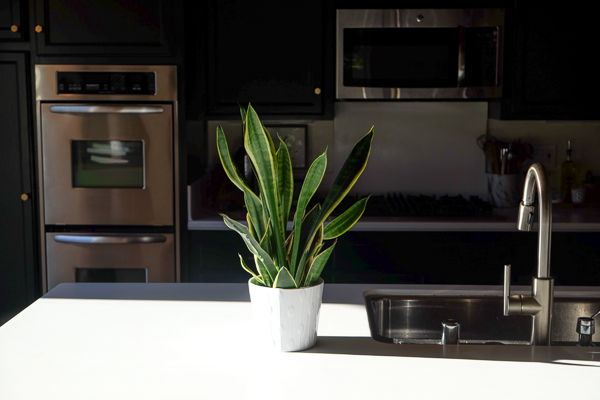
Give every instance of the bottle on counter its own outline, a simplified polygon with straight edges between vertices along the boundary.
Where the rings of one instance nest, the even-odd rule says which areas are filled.
[[[567,156],[566,160],[562,163],[561,167],[560,180],[560,188],[564,203],[572,203],[572,196],[573,182],[575,177],[576,171],[575,166],[571,159],[572,151],[571,146],[571,142],[569,139],[567,147]]]

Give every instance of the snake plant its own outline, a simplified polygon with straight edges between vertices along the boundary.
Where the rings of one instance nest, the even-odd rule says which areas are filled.
[[[245,150],[249,157],[258,183],[258,193],[254,193],[244,180],[231,157],[222,127],[217,125],[217,143],[220,160],[229,179],[243,192],[247,213],[247,226],[220,213],[226,225],[239,234],[254,257],[256,270],[251,269],[239,254],[242,267],[253,276],[252,283],[270,287],[287,289],[311,286],[316,283],[335,246],[336,241],[326,248],[325,241],[335,239],[350,229],[361,218],[369,197],[362,199],[325,226],[325,221],[350,190],[367,165],[374,133],[373,128],[355,144],[322,205],[317,204],[308,210],[308,205],[320,184],[325,173],[327,162],[326,151],[314,160],[307,172],[296,205],[291,233],[286,231],[293,203],[293,173],[289,151],[285,142],[280,137],[280,144],[278,149],[253,108],[249,105],[247,109],[240,107],[243,122]]]

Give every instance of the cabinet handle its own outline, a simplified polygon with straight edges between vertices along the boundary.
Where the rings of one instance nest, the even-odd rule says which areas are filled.
[[[42,32],[43,29],[41,25],[37,25],[35,28],[35,31],[38,33]]]
[[[315,93],[315,94],[319,95],[321,94],[321,90],[318,86],[317,89],[316,87],[314,91]]]
[[[18,28],[19,29],[17,25],[12,25],[10,29],[11,29],[12,32],[18,32]]]
[[[25,193],[21,195],[21,200],[23,201],[27,201],[29,198],[28,194],[25,194]]]

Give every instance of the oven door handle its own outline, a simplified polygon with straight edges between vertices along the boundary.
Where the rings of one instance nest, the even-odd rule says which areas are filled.
[[[166,236],[162,235],[155,235],[133,236],[135,235],[127,236],[105,236],[99,235],[95,236],[79,235],[56,235],[53,239],[57,242],[64,243],[87,244],[137,244],[160,243],[166,242]]]
[[[106,113],[144,114],[150,114],[163,113],[165,109],[161,106],[122,106],[100,105],[53,105],[49,107],[51,113],[83,113],[87,114]]]

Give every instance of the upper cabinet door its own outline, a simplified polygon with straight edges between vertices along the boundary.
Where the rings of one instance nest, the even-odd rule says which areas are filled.
[[[26,7],[22,7],[20,0],[0,0],[0,41],[19,41],[24,39],[28,28],[25,24],[25,20],[23,16],[22,11],[26,10]]]
[[[173,55],[173,0],[36,0],[36,16],[35,27],[38,55]]]
[[[315,115],[323,113],[322,77],[323,73],[322,2],[318,0],[309,0],[298,2],[270,0],[249,2],[240,0],[212,0],[208,12],[208,54],[207,65],[208,115],[239,115],[238,103],[245,106],[250,102],[260,115]]]
[[[600,110],[597,106],[597,94],[600,89],[595,44],[600,38],[600,32],[597,28],[596,17],[594,13],[582,11],[574,19],[566,15],[563,8],[550,6],[536,1],[517,1],[513,21],[514,34],[511,73],[504,84],[509,86],[505,92],[508,98],[504,101],[502,118],[511,119],[600,119]]]

